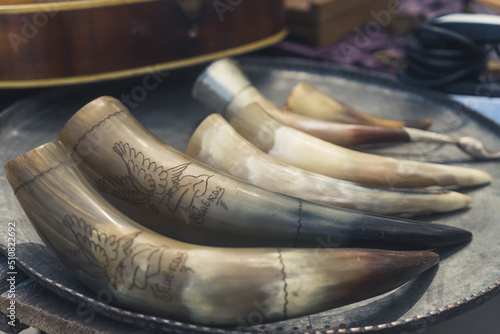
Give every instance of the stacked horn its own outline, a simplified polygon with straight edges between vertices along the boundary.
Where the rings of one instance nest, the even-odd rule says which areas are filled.
[[[77,276],[93,290],[107,289],[113,293],[113,301],[127,309],[186,322],[212,326],[238,325],[238,317],[248,316],[258,303],[267,303],[265,321],[276,321],[318,312],[382,294],[396,288],[438,263],[440,257],[429,250],[465,243],[471,239],[471,233],[460,228],[374,214],[399,215],[458,210],[470,204],[471,198],[457,192],[441,190],[383,188],[380,173],[397,173],[402,162],[381,157],[365,155],[327,142],[286,126],[268,110],[274,107],[248,82],[240,88],[242,75],[233,61],[227,59],[210,65],[195,84],[194,95],[223,114],[209,116],[194,133],[185,155],[163,142],[138,122],[122,103],[111,97],[100,97],[81,108],[64,126],[57,140],[34,149],[9,162],[5,167],[7,178],[26,215],[42,239]],[[487,184],[491,178],[484,172],[466,168],[417,163],[416,172],[408,174],[406,186]],[[222,79],[217,71],[236,73],[226,86],[239,89],[230,94],[214,83],[214,75]],[[324,175],[290,163],[294,159],[310,165],[322,164],[335,175]],[[364,174],[351,168],[362,159],[381,168]],[[283,136],[292,136],[288,140],[294,145],[302,141],[318,150],[295,146],[291,158]],[[411,122],[425,128],[428,120]],[[318,259],[312,267],[306,261],[311,258]],[[343,174],[351,177],[332,178]]]

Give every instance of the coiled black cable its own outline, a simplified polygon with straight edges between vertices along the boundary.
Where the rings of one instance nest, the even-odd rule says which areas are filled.
[[[415,28],[406,41],[404,56],[400,59],[397,69],[397,75],[400,80],[406,83],[422,87],[438,87],[467,78],[476,78],[485,67],[488,61],[490,52],[494,50],[500,55],[498,43],[479,43],[464,35],[457,32],[430,24]]]

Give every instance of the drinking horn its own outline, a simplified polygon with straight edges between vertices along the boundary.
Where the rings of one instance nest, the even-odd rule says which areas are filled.
[[[241,71],[235,61],[228,59],[223,59],[210,64],[197,79],[193,88],[192,95],[210,109],[222,114],[241,135],[261,150],[288,164],[330,177],[372,186],[409,187],[423,187],[435,185],[446,186],[468,186],[483,185],[491,182],[491,175],[477,169],[385,157],[351,150],[325,141],[285,125],[270,115],[268,111],[276,107],[253,87]]]
[[[348,147],[363,144],[380,143],[403,142],[409,141],[409,135],[401,126],[396,128],[395,124],[402,124],[401,122],[368,117],[363,114],[365,120],[369,120],[373,119],[373,123],[382,124],[388,123],[393,126],[384,126],[369,124],[369,121],[364,122],[360,119],[361,124],[347,124],[319,119],[279,108],[263,96],[256,88],[251,85],[249,80],[232,59],[223,59],[215,62],[211,67],[216,68],[218,73],[213,74],[218,76],[222,72],[224,73],[220,79],[225,81],[226,85],[237,85],[234,87],[245,88],[238,91],[232,87],[233,91],[229,91],[226,97],[231,98],[229,94],[236,93],[235,98],[243,102],[238,104],[238,109],[251,102],[257,102],[272,116],[283,124],[324,140],[344,147]],[[226,118],[231,119],[233,113],[237,113],[237,108],[226,109]],[[217,93],[226,94],[221,91],[227,87],[217,87]],[[417,122],[416,120],[415,125],[427,123],[427,121]],[[209,93],[208,98],[215,98]],[[316,104],[310,103],[312,109]],[[344,115],[351,115],[354,113],[347,113]],[[301,94],[301,100],[305,100]],[[223,111],[216,110],[218,113]]]
[[[381,118],[365,113],[326,94],[315,87],[305,82],[298,82],[292,89],[284,106],[284,110],[305,116],[327,121],[346,124],[372,125],[376,126],[397,128],[408,127],[422,129],[426,129],[431,125],[432,121],[428,119],[401,121]]]
[[[405,215],[409,216],[427,213],[453,211],[467,206],[471,203],[471,198],[460,193],[439,189],[434,190],[420,189],[393,189],[364,186],[314,173],[286,164],[259,150],[236,132],[232,126],[219,114],[211,114],[197,128],[190,139],[186,152],[189,156],[210,166],[234,176],[271,190],[311,201],[372,213],[388,215]]]
[[[318,241],[331,247],[352,247],[422,249],[447,246],[460,243],[471,239],[471,234],[464,230],[442,225],[428,224],[390,217],[377,216],[315,203],[273,192],[233,177],[205,165],[179,152],[165,143],[140,124],[121,102],[111,97],[101,97],[89,103],[72,116],[60,133],[59,140],[71,148],[71,155],[92,185],[112,203],[133,219],[158,232],[183,241],[212,246],[265,246],[276,247],[295,246],[318,247]]]
[[[319,138],[344,146],[375,142],[428,142],[438,144],[448,144],[455,145],[464,152],[477,159],[487,160],[500,158],[500,152],[494,153],[487,150],[485,146],[479,139],[468,136],[459,138],[449,135],[409,128],[413,124],[401,124],[392,134],[378,127],[358,131],[354,129],[336,130],[332,125],[330,129],[320,121],[336,121],[342,115],[356,116],[360,120],[370,115],[363,114],[336,100],[307,83],[300,82],[292,90],[285,105],[285,110],[297,114],[293,116],[287,115],[290,121],[285,122],[283,118],[275,117],[285,124],[314,135]],[[353,121],[354,119],[348,118],[344,121]],[[344,140],[341,135],[348,136]],[[346,112],[339,112],[339,110],[346,110]],[[317,121],[310,121],[311,117]]]
[[[229,248],[206,247],[177,241],[154,232],[135,222],[106,201],[86,180],[76,167],[66,146],[59,142],[51,142],[35,149],[11,161],[5,166],[7,178],[28,218],[43,241],[78,278],[96,292],[105,290],[110,293],[112,302],[134,311],[202,325],[242,325],[252,313],[261,310],[264,321],[276,321],[318,312],[378,295],[394,289],[436,264],[439,259],[437,254],[427,251],[402,251],[347,249]]]

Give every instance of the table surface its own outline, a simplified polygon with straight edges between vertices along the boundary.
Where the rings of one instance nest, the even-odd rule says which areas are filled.
[[[496,123],[500,124],[500,98],[494,98],[478,96],[460,95],[450,95],[451,98],[477,111],[490,119],[494,120]]]

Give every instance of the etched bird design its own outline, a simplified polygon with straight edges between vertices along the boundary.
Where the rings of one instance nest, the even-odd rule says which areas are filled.
[[[88,276],[99,279],[107,279],[115,288],[119,286],[129,289],[135,288],[146,289],[148,279],[156,275],[160,274],[162,259],[168,247],[164,245],[156,246],[146,243],[139,243],[135,240],[142,232],[131,233],[119,238],[114,235],[109,235],[100,232],[95,228],[88,224],[84,220],[73,215],[66,215],[62,223],[71,230],[77,245],[79,249],[72,249],[67,252],[73,264],[77,263],[78,268]]]
[[[205,194],[208,184],[208,179],[212,176],[203,174],[196,176],[191,175],[181,176],[190,163],[186,163],[166,169],[156,163],[145,157],[143,153],[138,151],[127,143],[119,142],[114,145],[113,149],[121,158],[124,162],[127,168],[128,175],[122,176],[113,176],[105,177],[97,181],[97,189],[133,204],[149,203],[151,209],[158,213],[159,206],[164,202],[170,211],[175,213],[178,207],[186,210],[192,205],[194,198]]]
[[[171,191],[167,204],[169,208],[174,213],[179,207],[187,211],[193,203],[195,198],[203,195],[206,193],[208,182],[208,180],[211,176],[203,174],[198,176],[186,176],[182,178],[183,182],[179,182]]]

